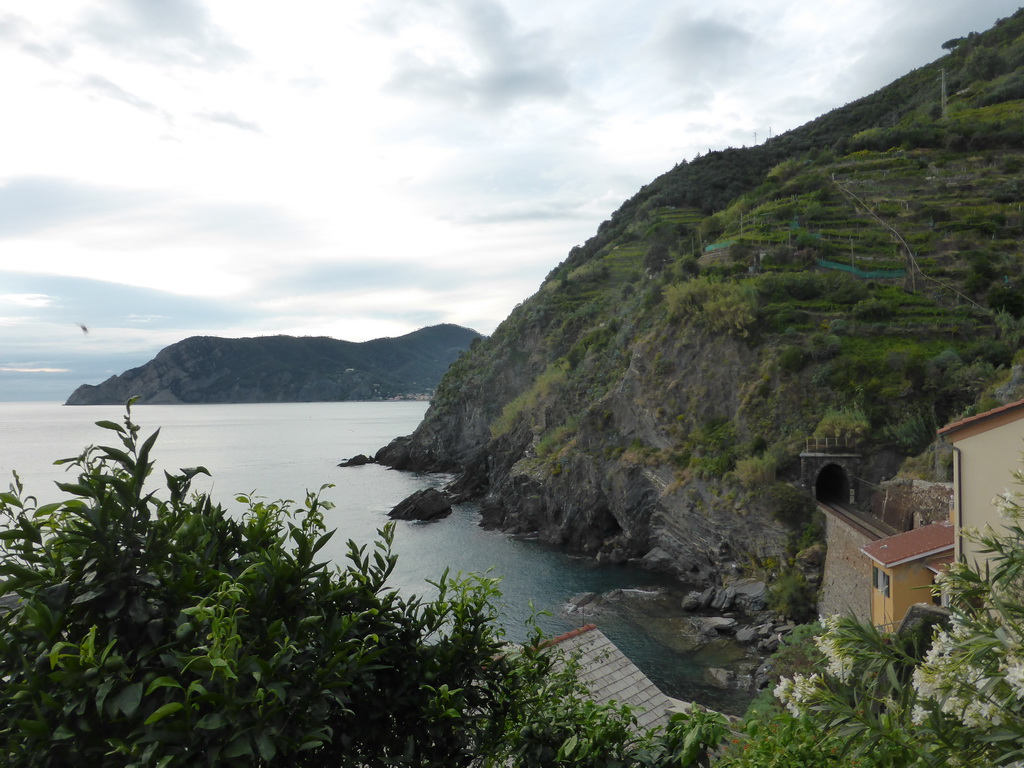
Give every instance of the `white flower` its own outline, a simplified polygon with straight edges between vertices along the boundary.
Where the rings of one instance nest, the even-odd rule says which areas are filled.
[[[826,632],[815,639],[816,644],[827,659],[827,669],[828,673],[843,682],[847,682],[852,674],[855,660],[853,656],[849,654],[839,638],[834,634],[839,625],[840,619],[839,615],[832,615],[825,619]]]
[[[1002,493],[993,498],[992,503],[996,508],[1001,518],[1008,520],[1013,520],[1021,517],[1021,507],[1015,494],[1006,488]]]
[[[1010,686],[1014,694],[1018,700],[1024,701],[1024,663],[1019,659],[1015,658],[1011,661],[1008,661],[1005,667],[1005,677],[1006,681]]]
[[[976,698],[973,698],[966,703],[961,718],[965,725],[972,728],[983,728],[1001,725],[1003,720],[1000,708],[990,701],[981,701]]]
[[[781,701],[784,701],[788,698],[792,688],[792,681],[786,677],[781,677],[773,692],[774,696]]]
[[[793,679],[782,677],[773,692],[794,716],[801,716],[801,705],[812,700],[818,692],[818,684],[821,679],[820,675],[816,673],[809,678],[802,675],[795,675]]]
[[[912,723],[915,725],[921,725],[925,723],[928,717],[928,711],[922,706],[919,704],[914,707],[912,714]]]
[[[794,676],[792,697],[798,702],[802,703],[810,701],[816,694],[818,690],[818,684],[821,679],[820,674],[816,673],[809,677],[798,675]]]

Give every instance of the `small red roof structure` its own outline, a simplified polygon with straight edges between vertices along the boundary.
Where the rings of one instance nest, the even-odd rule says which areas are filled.
[[[938,575],[944,573],[955,560],[955,556],[953,551],[930,560],[925,566],[934,573]]]
[[[915,560],[941,554],[954,547],[954,528],[948,521],[921,527],[916,529],[872,542],[861,548],[861,551],[877,563],[887,568]]]

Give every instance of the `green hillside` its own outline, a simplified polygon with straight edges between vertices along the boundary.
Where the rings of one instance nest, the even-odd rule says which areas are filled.
[[[942,456],[922,458],[943,422],[1022,394],[1017,369],[1024,317],[1020,168],[1024,159],[1024,11],[984,33],[945,43],[948,55],[855,102],[756,147],[720,150],[679,164],[638,191],[550,273],[536,294],[520,304],[492,335],[454,363],[416,434],[381,450],[380,458],[396,466],[461,471],[460,490],[483,501],[485,522],[615,561],[632,560],[694,579],[714,579],[727,560],[743,566],[790,556],[810,518],[808,497],[792,487],[808,438],[841,437],[865,457],[865,490],[903,470],[941,478],[948,467]]]

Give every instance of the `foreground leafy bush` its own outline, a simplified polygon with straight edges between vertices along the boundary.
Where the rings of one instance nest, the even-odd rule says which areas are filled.
[[[40,507],[16,477],[9,493],[0,493],[0,695],[0,764],[7,766],[288,766],[296,768],[426,766],[576,766],[642,768],[707,764],[708,751],[724,732],[724,717],[701,710],[675,717],[665,729],[641,730],[629,706],[594,703],[577,674],[578,662],[547,646],[539,632],[523,647],[509,646],[497,621],[497,581],[479,575],[440,578],[434,600],[402,596],[385,586],[397,560],[390,550],[394,527],[384,527],[371,552],[349,541],[345,567],[315,560],[332,535],[324,526],[326,503],[310,492],[301,506],[240,496],[245,511],[236,517],[189,486],[203,467],[166,475],[167,500],[147,488],[156,433],[141,443],[129,409],[123,423],[98,422],[117,436],[122,446],[93,448],[62,462],[77,470],[77,480],[57,485],[70,499]]]
[[[203,468],[166,476],[168,500],[145,488],[156,434],[141,443],[129,413],[123,423],[99,422],[120,439],[121,447],[92,448],[68,463],[79,472],[77,480],[58,485],[71,499],[42,507],[26,495],[16,477],[10,493],[0,494],[1,592],[19,601],[0,617],[0,759],[4,766],[277,765],[303,766],[464,765],[493,750],[516,717],[517,689],[544,675],[545,657],[503,655],[504,639],[496,621],[494,581],[481,577],[441,578],[436,599],[404,598],[384,585],[396,562],[390,551],[392,530],[386,527],[371,552],[350,542],[345,568],[315,560],[332,534],[324,531],[324,503],[310,493],[301,507],[240,497],[246,511],[237,519],[203,494],[190,493],[190,482]]]

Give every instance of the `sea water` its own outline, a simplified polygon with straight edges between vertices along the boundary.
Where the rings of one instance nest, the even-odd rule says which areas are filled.
[[[327,525],[338,530],[323,552],[327,558],[343,561],[349,540],[372,547],[392,507],[418,489],[442,486],[449,477],[396,471],[375,464],[341,469],[338,463],[357,454],[371,454],[395,437],[411,433],[423,417],[426,402],[362,402],[358,403],[321,403],[133,406],[131,419],[140,426],[143,439],[159,427],[160,433],[154,449],[154,487],[166,471],[204,465],[212,476],[197,478],[194,486],[229,508],[243,509],[235,499],[240,494],[302,502],[309,490],[335,505],[326,514]],[[511,641],[526,640],[529,617],[541,613],[537,620],[546,633],[559,634],[594,618],[583,613],[568,615],[562,609],[568,599],[580,593],[676,586],[663,577],[635,568],[599,565],[588,558],[573,557],[535,542],[480,528],[475,504],[462,504],[449,518],[429,523],[398,522],[393,546],[399,560],[390,585],[406,594],[430,595],[431,583],[445,571],[486,573],[500,579],[502,622]],[[5,490],[16,470],[27,492],[45,503],[63,498],[54,483],[73,480],[66,467],[53,465],[54,460],[79,455],[87,445],[120,445],[116,433],[95,426],[97,420],[123,421],[125,408],[116,406],[63,406],[52,403],[0,403],[0,489]],[[708,686],[703,666],[724,662],[676,652],[655,638],[635,616],[606,610],[596,623],[668,695],[735,712],[741,710],[747,696]]]

